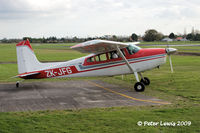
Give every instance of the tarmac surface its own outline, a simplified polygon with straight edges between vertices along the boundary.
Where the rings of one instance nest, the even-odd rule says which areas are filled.
[[[16,88],[15,85],[10,83],[0,84],[0,112],[24,111],[48,110],[52,110],[75,109],[88,108],[103,107],[129,106],[148,105],[153,105],[170,104],[159,99],[143,95],[143,94],[130,90],[130,89],[107,83],[97,80],[88,81],[84,80],[80,81],[74,80],[75,81],[43,82],[21,83],[19,88]]]

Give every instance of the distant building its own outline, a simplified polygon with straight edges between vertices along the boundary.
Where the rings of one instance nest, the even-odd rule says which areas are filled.
[[[174,40],[177,41],[189,41],[185,38],[181,37],[178,37]]]
[[[180,41],[184,38],[182,37],[178,37],[174,40],[179,41]]]
[[[174,40],[167,37],[164,38],[160,41],[165,42],[172,42]]]
[[[190,41],[188,40],[185,38],[184,38],[180,41]]]
[[[138,41],[141,42],[143,41],[143,38],[142,37],[138,37]]]

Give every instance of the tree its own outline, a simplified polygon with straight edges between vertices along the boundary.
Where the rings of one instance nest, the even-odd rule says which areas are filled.
[[[188,35],[187,33],[186,39],[190,40],[194,40],[194,34],[190,33]]]
[[[145,31],[145,35],[143,37],[144,41],[158,41],[162,39],[163,38],[163,34],[162,33],[158,33],[155,29],[152,29]]]
[[[175,38],[175,34],[174,33],[170,33],[169,36],[170,39],[174,39]]]
[[[131,36],[131,40],[134,41],[138,41],[138,37],[137,34],[133,33]]]
[[[42,39],[42,43],[46,43],[47,41],[44,36]]]
[[[117,36],[116,35],[112,35],[112,39],[113,41],[117,41]]]
[[[6,38],[4,38],[0,41],[3,43],[7,43],[8,41],[8,39]]]
[[[159,31],[156,37],[156,41],[159,41],[163,39],[164,37],[164,35],[160,32]]]
[[[32,42],[32,38],[30,37],[23,37],[23,40],[27,40],[27,38],[30,42],[31,44]]]
[[[200,34],[197,33],[195,36],[194,40],[196,41],[200,41]]]

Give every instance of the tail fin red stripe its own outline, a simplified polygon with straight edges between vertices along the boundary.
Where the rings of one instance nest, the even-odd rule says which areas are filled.
[[[17,44],[16,46],[26,46],[24,45],[28,46],[33,52],[32,45],[31,47],[30,43],[28,39],[26,41],[22,41]]]

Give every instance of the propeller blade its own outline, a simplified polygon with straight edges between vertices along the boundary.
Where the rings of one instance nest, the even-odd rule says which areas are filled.
[[[169,48],[169,44],[167,49],[166,47],[166,53],[168,54],[169,58],[170,66],[172,74],[174,71],[173,72],[173,67],[171,58],[171,54],[176,52],[178,50],[174,48]]]
[[[173,67],[171,57],[170,53],[169,55],[169,59],[171,71],[173,74]]]

